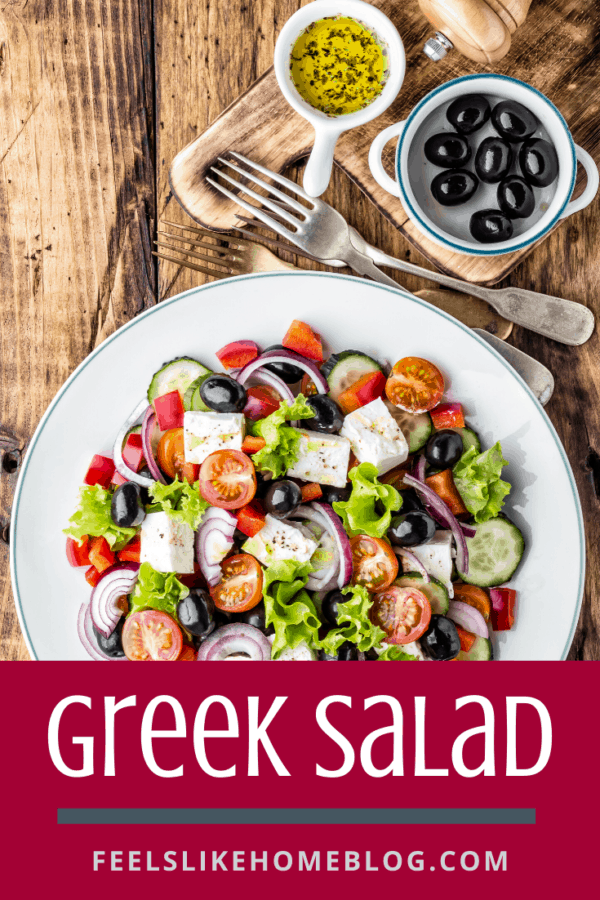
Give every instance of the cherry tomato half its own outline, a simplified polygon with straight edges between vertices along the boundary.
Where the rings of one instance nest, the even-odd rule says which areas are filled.
[[[395,364],[385,386],[386,397],[396,406],[410,413],[417,414],[430,410],[439,404],[444,392],[444,379],[437,367],[427,360],[416,357],[408,357],[402,359]]]
[[[224,611],[232,613],[240,613],[252,609],[262,600],[263,576],[262,568],[255,558],[247,554],[239,554],[225,559],[222,565],[222,580],[215,586],[210,588],[210,593],[216,607]]]
[[[382,628],[386,634],[386,641],[395,644],[404,644],[412,642],[422,636],[429,626],[431,615],[431,608],[428,600],[422,592],[413,588],[403,588],[394,585],[375,594],[374,601],[369,614],[372,622]]]
[[[195,464],[186,462],[184,444],[184,428],[175,428],[165,432],[160,439],[157,450],[157,457],[159,465],[163,472],[171,478],[179,477],[181,481],[186,480],[191,484],[198,480],[199,467]]]
[[[153,609],[147,609],[133,614],[126,619],[122,634],[122,643],[126,658],[132,661],[173,661],[178,659],[182,649],[182,634],[178,625],[167,613]]]
[[[249,503],[255,495],[257,485],[254,465],[245,453],[235,450],[219,450],[209,455],[203,462],[200,469],[200,493],[211,505],[228,510],[238,509]]]
[[[386,541],[365,535],[357,535],[350,540],[353,563],[353,573],[352,584],[364,586],[368,591],[381,591],[389,587],[397,576],[399,567],[398,560],[390,545]]]

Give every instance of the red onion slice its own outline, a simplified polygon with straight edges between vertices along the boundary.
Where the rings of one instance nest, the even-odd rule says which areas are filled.
[[[460,572],[468,575],[468,551],[465,538],[460,524],[443,500],[428,486],[417,479],[410,475],[405,475],[404,478],[405,483],[412,487],[423,496],[429,506],[441,516],[445,518],[453,534],[457,548],[457,566]]]
[[[423,453],[417,457],[416,464],[414,470],[414,477],[423,483],[425,479],[426,459]]]
[[[242,654],[254,661],[271,661],[271,645],[265,636],[255,627],[241,623],[234,623],[219,628],[201,644],[198,654],[198,661],[224,661],[233,655],[233,659],[244,659],[244,657],[236,654]]]
[[[313,570],[307,581],[307,589],[313,591],[321,591],[333,581],[332,587],[336,585],[339,575],[340,553],[338,547],[338,542],[328,520],[326,521],[321,511],[312,509],[310,505],[302,504],[288,519],[306,520],[318,529],[306,528],[310,533],[310,537],[316,539],[321,544],[326,535],[332,543],[333,558],[330,564]]]
[[[479,610],[468,604],[461,601],[452,600],[449,605],[449,609],[446,615],[456,624],[466,630],[484,638],[489,638],[489,633],[487,625],[483,616]]]
[[[396,554],[406,559],[412,567],[411,571],[416,571],[422,576],[425,583],[430,583],[430,577],[425,567],[415,554],[405,548],[394,546],[393,549]]]
[[[434,510],[427,502],[425,505],[427,510],[434,520],[440,525],[445,528],[452,528],[450,521],[446,514],[441,514],[438,510]],[[417,459],[413,475],[420,482],[425,483],[425,475],[426,461],[425,457],[422,453]],[[473,526],[467,525],[463,523],[458,523],[465,537],[471,538],[475,536],[476,530]]]
[[[311,377],[319,393],[326,394],[330,390],[327,381],[314,363],[289,350],[274,350],[268,351],[246,365],[237,376],[237,380],[242,384],[256,371],[261,368],[270,363],[291,363],[295,365]]]
[[[219,583],[222,577],[221,562],[234,544],[233,537],[237,522],[236,518],[226,510],[210,507],[205,513],[196,535],[195,545],[196,557],[202,573],[211,587]]]
[[[131,428],[136,425],[141,416],[147,412],[148,404],[146,399],[143,399],[121,427],[116,437],[113,448],[113,461],[118,472],[126,479],[134,482],[144,487],[151,487],[154,483],[154,479],[139,474],[135,472],[127,466],[123,458],[122,452],[123,444],[126,435]]]
[[[93,589],[89,606],[92,624],[106,639],[111,635],[124,612],[117,604],[119,599],[130,594],[136,584],[138,576],[139,564],[131,562],[112,566],[103,573],[101,578]]]
[[[251,377],[257,382],[271,387],[277,391],[283,399],[293,402],[295,398],[291,388],[276,374],[263,369],[254,372],[249,375],[242,376],[247,366],[244,369],[240,370],[236,376],[236,380],[241,384],[245,384]]]
[[[90,610],[90,603],[82,604],[78,613],[77,628],[78,635],[83,646],[90,657],[97,661],[120,661],[127,658],[123,657],[110,657],[102,652],[99,648],[93,632],[93,628]]]
[[[352,555],[349,539],[345,531],[341,520],[329,504],[321,502],[309,504],[311,507],[321,514],[329,529],[334,537],[339,555],[339,567],[338,586],[340,589],[350,582],[352,575]]]
[[[154,457],[154,453],[152,443],[152,435],[156,422],[156,415],[152,406],[148,406],[142,422],[141,435],[143,451],[147,466],[155,480],[166,485],[166,481]]]

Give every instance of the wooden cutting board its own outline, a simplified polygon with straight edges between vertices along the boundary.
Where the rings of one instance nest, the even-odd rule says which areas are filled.
[[[405,119],[417,102],[437,85],[466,74],[493,71],[489,66],[476,64],[453,51],[441,62],[432,63],[421,50],[431,31],[415,0],[374,0],[373,5],[380,7],[395,23],[403,39],[407,57],[406,78],[397,100],[379,119],[342,135],[336,147],[335,163],[354,181],[383,214],[441,271],[475,283],[494,284],[503,278],[529,253],[531,248],[493,259],[469,257],[444,250],[425,238],[409,220],[399,200],[386,193],[373,179],[368,166],[368,150],[376,134],[392,123]],[[233,149],[279,173],[309,154],[313,140],[312,127],[288,106],[280,92],[271,67],[202,134],[175,157],[170,170],[171,187],[176,198],[193,219],[208,228],[227,232],[235,223],[236,207],[204,181],[208,169],[225,150]],[[600,130],[598,126],[600,82],[598,70],[600,14],[597,0],[534,0],[527,19],[514,35],[511,51],[493,70],[523,80],[545,93],[563,113],[575,140],[600,161]],[[395,140],[387,145],[383,160],[392,175],[395,150]]]

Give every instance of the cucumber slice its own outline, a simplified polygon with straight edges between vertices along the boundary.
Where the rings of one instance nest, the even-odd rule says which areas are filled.
[[[519,529],[505,517],[498,517],[476,526],[476,535],[472,538],[466,538],[469,558],[469,573],[457,572],[464,582],[482,587],[490,587],[500,585],[509,581],[520,563],[524,550],[524,539]]]
[[[181,358],[172,361],[163,366],[152,378],[148,391],[148,399],[150,404],[158,397],[178,389],[182,396],[193,381],[203,375],[212,374],[210,370],[195,360],[188,358]]]
[[[443,615],[447,614],[449,607],[449,595],[445,586],[436,578],[432,577],[429,583],[425,582],[423,576],[416,572],[409,572],[396,579],[394,584],[400,587],[415,588],[420,591],[426,596],[430,603],[432,613]]]
[[[195,379],[187,388],[183,397],[184,410],[188,411],[192,410],[197,411],[210,411],[200,396],[200,387],[204,380],[214,373],[208,372]]]
[[[367,373],[382,371],[381,365],[374,359],[356,350],[349,350],[336,354],[332,354],[320,368],[329,385],[329,394],[332,399],[337,401],[340,394]]]
[[[462,661],[480,661],[493,660],[493,648],[490,640],[477,635],[473,644],[468,652],[460,651],[455,659]]]
[[[400,428],[408,444],[410,454],[414,453],[424,447],[434,430],[431,415],[427,412],[420,414],[411,414],[397,407],[389,401],[385,400],[385,404],[388,409]]]
[[[456,431],[461,436],[463,443],[463,453],[467,451],[473,446],[478,454],[481,452],[481,443],[477,434],[471,429],[467,427],[462,428],[455,428],[450,430]]]

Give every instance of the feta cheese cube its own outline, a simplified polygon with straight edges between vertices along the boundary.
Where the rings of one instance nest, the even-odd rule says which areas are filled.
[[[436,578],[444,584],[449,592],[449,596],[453,598],[453,588],[451,583],[454,550],[452,532],[448,530],[437,530],[432,540],[428,543],[410,547],[410,552],[414,554],[424,566],[428,574]],[[404,573],[411,570],[411,563],[401,556],[402,565]]]
[[[345,417],[340,434],[348,438],[353,452],[360,463],[369,462],[376,466],[380,475],[405,462],[408,456],[408,445],[400,428],[386,407],[382,399],[378,398]]]
[[[339,435],[324,434],[313,431],[297,429],[300,436],[299,453],[298,459],[294,465],[287,470],[287,474],[307,481],[343,488],[347,482],[347,476],[350,452],[350,443],[347,438]]]
[[[240,450],[245,436],[245,418],[243,413],[223,413],[196,411],[185,411],[184,416],[184,445],[186,462],[200,464],[212,453],[222,449]]]
[[[318,545],[316,541],[309,538],[301,531],[287,522],[267,514],[264,526],[256,535],[244,543],[242,550],[254,556],[265,565],[278,560],[294,560],[301,563],[310,560]]]
[[[190,526],[186,523],[175,522],[164,512],[154,512],[146,515],[141,527],[141,542],[140,563],[147,562],[158,572],[174,572],[180,574],[192,574],[194,570],[194,534]]]

